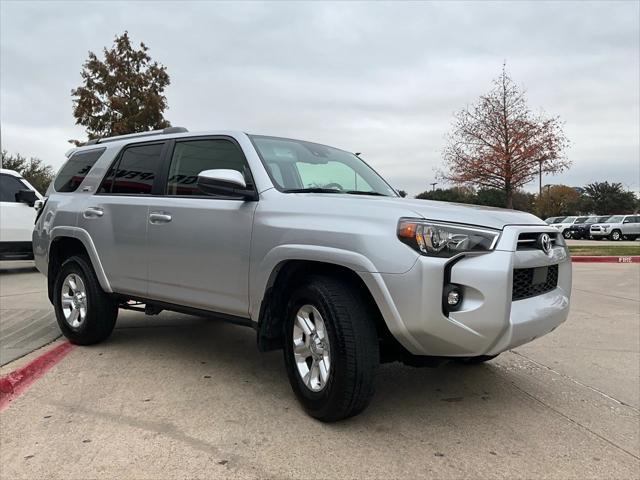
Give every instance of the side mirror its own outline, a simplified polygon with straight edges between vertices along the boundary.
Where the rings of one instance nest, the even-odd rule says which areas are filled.
[[[629,219],[625,219],[623,222],[623,224],[631,223],[631,220]]]
[[[21,203],[24,203],[32,207],[35,205],[36,200],[38,200],[36,193],[32,190],[26,189],[22,189],[24,190],[19,190],[16,194],[16,200]]]
[[[228,169],[212,169],[200,172],[197,179],[197,186],[200,191],[208,195],[212,195],[234,197],[239,197],[248,200],[258,200],[256,192],[252,189],[247,188],[244,176],[239,171]]]

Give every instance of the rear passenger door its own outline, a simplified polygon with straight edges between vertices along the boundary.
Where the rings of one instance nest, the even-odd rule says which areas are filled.
[[[197,177],[201,171],[213,169],[233,169],[242,172],[248,187],[253,187],[253,180],[241,147],[230,137],[202,137],[171,141],[164,169],[161,192],[151,199],[148,222],[149,298],[161,301],[243,317],[248,317],[248,289],[249,259],[253,216],[257,203],[237,198],[208,196],[199,191],[196,185]]]
[[[97,193],[87,197],[79,218],[79,226],[89,233],[94,243],[103,268],[113,290],[118,293],[123,293],[143,297],[147,296],[147,225],[150,200],[161,169],[161,158],[166,142],[149,142],[141,144],[134,144],[125,146],[116,158],[102,182]]]

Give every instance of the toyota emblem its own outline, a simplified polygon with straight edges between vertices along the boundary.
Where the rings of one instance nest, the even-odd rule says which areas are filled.
[[[551,248],[551,239],[549,235],[545,233],[539,235],[538,240],[538,246],[541,250],[547,254],[550,252]]]

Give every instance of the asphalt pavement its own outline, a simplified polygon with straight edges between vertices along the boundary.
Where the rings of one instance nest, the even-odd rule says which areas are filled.
[[[149,317],[133,312],[122,313],[112,338],[100,345],[76,348],[0,414],[0,479],[41,478],[79,479],[96,478],[406,478],[637,478],[640,470],[640,264],[575,264],[572,309],[569,320],[553,333],[479,366],[448,365],[435,369],[415,369],[395,363],[381,366],[374,401],[361,416],[336,424],[325,425],[306,416],[296,402],[287,381],[280,352],[258,353],[253,330],[212,320],[170,313]],[[19,301],[36,309],[47,304],[40,276],[32,272],[16,278],[25,292]],[[0,368],[0,374],[22,365],[39,353],[35,352]]]

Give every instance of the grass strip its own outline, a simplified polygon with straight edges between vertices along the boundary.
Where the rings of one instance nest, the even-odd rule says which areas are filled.
[[[635,256],[640,255],[640,245],[595,245],[570,245],[569,249],[572,256]]]

